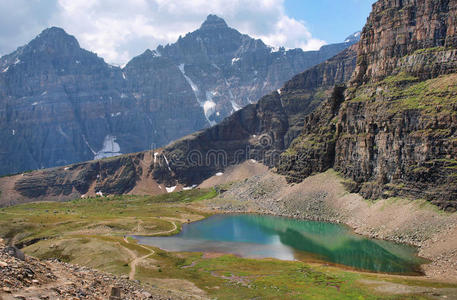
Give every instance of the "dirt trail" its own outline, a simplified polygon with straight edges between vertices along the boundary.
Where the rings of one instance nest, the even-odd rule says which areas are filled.
[[[152,234],[155,235],[159,235],[168,234],[173,232],[177,230],[178,227],[177,226],[175,222],[174,221],[170,221],[170,222],[174,227],[173,229],[166,231],[159,232]]]
[[[25,299],[106,299],[111,286],[117,286],[121,288],[124,299],[169,299],[158,295],[163,291],[155,291],[156,295],[152,295],[137,284],[120,278],[113,275],[96,271],[89,268],[67,264],[56,261],[42,262],[28,258],[27,264],[20,265],[21,263],[6,260],[11,264],[18,264],[17,271],[25,266],[30,270],[34,270],[35,274],[39,274],[37,267],[43,268],[47,270],[45,275],[53,278],[51,281],[45,277],[35,277],[34,284],[18,289],[12,289],[7,293],[0,292],[0,299],[6,300]],[[12,279],[7,282],[15,281]],[[5,260],[5,255],[2,259]]]
[[[123,247],[129,254],[133,259],[129,264],[130,266],[129,278],[130,280],[134,280],[136,272],[136,267],[140,262],[156,253],[155,252],[154,250],[140,244],[135,244],[138,246],[150,252],[146,255],[139,257],[138,256],[135,252],[130,249],[126,247]],[[152,235],[158,235],[167,234],[173,232],[178,228],[175,222],[174,221],[170,221],[170,222],[173,226],[174,227],[170,230],[155,233]],[[125,243],[130,244],[131,244],[125,236],[124,235],[123,239]],[[138,223],[139,227],[140,223]]]
[[[138,263],[152,255],[155,254],[155,251],[145,246],[138,244],[136,245],[150,252],[146,255],[139,257],[138,256],[135,252],[130,249],[126,247],[123,247],[129,254],[133,259],[129,264],[130,266],[129,278],[130,280],[134,280],[136,272],[136,267]],[[130,244],[131,244],[125,236],[124,237],[123,239],[125,243]]]

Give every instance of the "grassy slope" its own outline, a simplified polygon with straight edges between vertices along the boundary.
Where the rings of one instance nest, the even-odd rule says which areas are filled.
[[[148,250],[133,243],[126,243],[122,236],[126,234],[171,234],[175,232],[174,223],[179,229],[182,222],[197,220],[209,214],[198,210],[202,205],[198,202],[216,196],[215,190],[194,190],[151,197],[135,196],[83,199],[65,203],[33,203],[0,209],[0,236],[12,239],[17,243],[41,239],[25,248],[26,253],[42,258],[56,257],[69,262],[84,265],[119,274],[128,274],[130,269],[131,251],[139,257],[148,254]],[[444,285],[420,280],[416,281],[406,278],[346,271],[332,267],[269,259],[256,260],[239,258],[231,255],[216,256],[205,256],[201,253],[172,253],[152,248],[156,252],[138,266],[136,278],[151,284],[163,283],[165,279],[178,279],[192,282],[209,296],[221,299],[238,299],[259,297],[269,299],[427,299],[417,295],[388,295],[377,292],[359,280],[363,279],[389,281],[410,285],[431,285],[439,288]],[[180,286],[169,286],[170,289],[180,289]]]

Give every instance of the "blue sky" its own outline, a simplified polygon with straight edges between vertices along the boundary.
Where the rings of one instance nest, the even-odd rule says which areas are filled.
[[[208,14],[216,14],[225,19],[230,26],[253,37],[262,39],[266,44],[276,47],[299,48],[305,50],[317,50],[324,44],[341,42],[349,35],[362,29],[374,0],[196,0],[33,0],[20,0],[8,1],[0,0],[0,55],[6,54],[27,43],[47,27],[56,26],[60,27],[77,38],[83,48],[93,51],[110,63],[122,65],[132,58],[148,49],[154,49],[160,44],[174,43],[179,36],[198,29]]]
[[[371,10],[371,6],[376,1],[370,0],[285,0],[285,7],[287,15],[296,19],[304,21],[308,29],[314,37],[321,39],[329,43],[341,42],[348,35],[362,29]]]

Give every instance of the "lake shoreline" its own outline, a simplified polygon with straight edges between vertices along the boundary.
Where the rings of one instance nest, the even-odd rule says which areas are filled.
[[[283,177],[269,170],[263,173],[241,181],[224,185],[225,191],[216,198],[205,202],[206,209],[213,213],[231,214],[236,213],[248,213],[287,217],[292,219],[327,222],[346,225],[356,233],[362,236],[414,246],[418,248],[418,256],[430,260],[429,264],[423,265],[425,277],[433,279],[457,282],[457,242],[455,238],[457,234],[457,215],[440,211],[425,201],[392,198],[373,201],[364,200],[360,195],[347,192],[342,183],[342,178],[332,170],[309,177],[301,183],[292,185],[288,184]]]
[[[424,259],[417,256],[417,248],[410,245],[389,242],[392,246],[381,245],[377,243],[386,241],[378,239],[371,239],[356,233],[349,227],[344,224],[339,224],[328,222],[304,220],[289,217],[250,213],[227,213],[212,215],[206,218],[185,224],[189,228],[172,236],[130,235],[128,237],[135,239],[138,244],[155,247],[168,252],[180,252],[223,253],[251,259],[265,259],[269,258],[290,261],[297,261],[327,265],[346,270],[357,272],[392,275],[420,277],[425,275],[420,267],[423,263]],[[292,257],[285,258],[280,249],[268,243],[261,242],[257,244],[258,237],[254,237],[254,240],[247,241],[244,233],[248,232],[254,228],[260,229],[257,234],[263,236],[268,235],[270,240],[273,236],[278,238],[290,229],[301,234],[305,241],[295,245],[279,242],[285,247],[289,249],[285,252],[293,253]],[[377,248],[380,254],[388,252],[388,256],[399,255],[396,261],[403,261],[405,265],[401,267],[392,265],[387,260],[383,265],[381,270],[377,262],[371,269],[367,264],[371,259],[374,263],[375,258],[371,258],[366,254]],[[345,241],[345,247],[354,247],[354,242],[363,248],[356,247],[351,250],[352,255],[358,252],[361,256],[355,262],[340,255],[336,255],[337,262],[326,256],[330,253],[335,254],[339,251],[347,251],[347,249],[339,247],[335,248],[331,241],[335,238],[343,238],[338,242]],[[227,237],[227,232],[231,231],[234,224],[221,231],[220,220],[225,221],[245,220],[238,228],[229,239],[223,238],[219,234],[214,236],[214,231],[220,230],[223,236]],[[314,243],[322,248],[326,254],[315,252]],[[367,241],[374,242],[369,246],[374,248],[367,252],[360,250],[367,247]],[[253,251],[250,247],[251,242],[254,248],[268,249],[266,253],[257,249]],[[364,267],[351,265],[364,260]],[[309,243],[305,242],[306,237],[310,238]],[[276,232],[270,238],[271,232]],[[310,247],[303,246],[311,243]],[[206,231],[210,235],[204,235]],[[217,250],[210,248],[215,246]],[[411,268],[408,272],[405,268]],[[193,235],[189,236],[190,230]],[[395,272],[392,268],[397,268]]]

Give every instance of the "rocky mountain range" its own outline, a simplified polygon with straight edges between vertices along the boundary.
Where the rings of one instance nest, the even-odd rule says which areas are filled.
[[[222,173],[227,166],[251,160],[273,167],[291,182],[298,182],[311,175],[333,168],[346,178],[345,184],[349,190],[372,199],[400,196],[415,199],[425,199],[445,210],[455,211],[457,207],[457,163],[455,159],[457,146],[457,28],[457,2],[443,0],[379,0],[375,4],[361,35],[361,41],[338,55],[296,76],[280,89],[237,111],[217,125],[179,140],[164,148],[103,160],[84,163],[20,175],[0,180],[0,190],[4,191],[1,201],[3,205],[11,203],[45,199],[64,200],[97,193],[108,194],[137,193],[142,187],[142,192],[151,193],[168,192],[192,188],[207,178]]]
[[[77,40],[62,29],[53,27],[45,30],[28,44],[5,56],[0,59],[0,175],[56,166],[156,148],[196,131],[216,124],[234,112],[251,103],[255,103],[260,97],[277,89],[294,75],[333,56],[358,41],[358,34],[349,37],[344,43],[325,46],[318,51],[311,51],[275,49],[228,26],[223,19],[211,14],[199,29],[180,38],[176,43],[149,50],[134,58],[123,68],[110,65],[95,54],[81,48]]]

